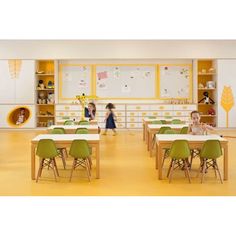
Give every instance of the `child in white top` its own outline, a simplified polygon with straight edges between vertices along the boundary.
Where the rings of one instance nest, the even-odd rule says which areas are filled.
[[[25,108],[20,108],[20,113],[19,113],[17,118],[16,125],[19,125],[25,122]]]

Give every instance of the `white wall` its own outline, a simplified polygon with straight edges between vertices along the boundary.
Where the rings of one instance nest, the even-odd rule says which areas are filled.
[[[217,63],[217,72],[218,76],[217,89],[218,94],[217,98],[218,110],[218,127],[226,127],[226,113],[222,106],[221,107],[221,102],[222,92],[224,88],[224,86],[229,86],[231,87],[234,98],[234,103],[235,103],[231,110],[229,112],[229,127],[236,127],[236,99],[235,101],[236,95],[236,60],[218,60]]]
[[[80,58],[81,59],[129,59],[141,58],[146,59],[153,59],[157,58],[168,59],[172,58],[176,59],[211,58],[219,59],[226,58],[236,58],[236,40],[2,40],[0,43],[0,59],[76,59]]]

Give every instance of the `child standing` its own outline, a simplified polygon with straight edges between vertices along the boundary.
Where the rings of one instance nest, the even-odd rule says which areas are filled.
[[[191,114],[192,125],[191,123],[188,128],[188,132],[189,134],[198,135],[202,135],[206,134],[208,130],[214,130],[214,128],[213,127],[206,124],[200,122],[200,113],[197,111],[192,111]]]
[[[117,133],[115,129],[116,129],[116,123],[115,125],[116,117],[116,116],[114,112],[115,107],[114,104],[110,103],[109,102],[106,106],[107,111],[105,119],[106,124],[105,131],[103,134],[104,135],[108,134],[107,133],[107,129],[112,129],[113,131],[113,135],[117,135]]]

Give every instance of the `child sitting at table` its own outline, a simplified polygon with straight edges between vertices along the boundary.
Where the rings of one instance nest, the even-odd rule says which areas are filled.
[[[200,113],[197,111],[192,111],[191,114],[191,118],[192,122],[189,126],[188,129],[188,133],[194,135],[202,135],[207,134],[208,129],[209,130],[213,130],[215,129],[211,126],[200,122],[201,116],[200,118]]]

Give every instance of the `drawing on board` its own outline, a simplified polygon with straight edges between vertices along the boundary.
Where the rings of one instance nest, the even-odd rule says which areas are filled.
[[[190,98],[191,96],[191,90],[192,70],[191,65],[160,65],[160,76],[159,80],[160,86],[160,98],[164,99],[181,98]]]
[[[156,94],[156,65],[135,65],[129,64],[131,65],[96,65],[96,95],[101,98],[155,98]]]
[[[91,66],[89,65],[83,65],[71,64],[73,65],[67,64],[61,64],[59,67],[59,88],[60,86],[59,97],[61,99],[73,99],[75,98],[77,94],[83,94],[81,93],[90,94],[91,92]]]

